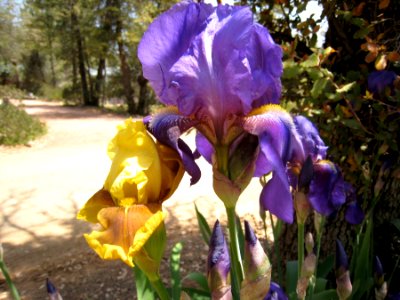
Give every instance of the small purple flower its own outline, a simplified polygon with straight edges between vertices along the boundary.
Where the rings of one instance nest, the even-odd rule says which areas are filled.
[[[269,291],[264,300],[288,300],[288,298],[284,291],[283,290],[277,283],[273,282],[271,282]]]
[[[368,88],[372,93],[376,94],[380,94],[384,92],[386,88],[387,87],[391,88],[393,87],[393,83],[397,77],[396,73],[392,71],[382,70],[384,71],[375,71],[369,74],[368,79]]]
[[[217,220],[214,226],[212,234],[210,240],[210,245],[207,264],[207,268],[208,282],[212,295],[212,299],[226,299],[222,297],[226,297],[227,300],[231,294],[230,277],[230,259],[229,252],[219,221]]]

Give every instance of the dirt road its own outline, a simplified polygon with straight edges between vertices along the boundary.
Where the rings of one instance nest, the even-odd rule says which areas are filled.
[[[106,154],[106,149],[108,142],[116,132],[116,125],[122,122],[125,117],[103,112],[93,108],[64,107],[59,103],[30,100],[21,102],[28,113],[37,116],[48,125],[48,134],[27,146],[12,148],[0,146],[0,241],[3,245],[5,260],[23,299],[46,299],[45,280],[48,276],[56,284],[65,299],[134,299],[134,285],[130,269],[120,261],[101,261],[86,244],[81,234],[91,231],[90,225],[75,219],[76,213],[89,197],[101,187],[108,172],[110,162]],[[199,183],[190,187],[189,178],[185,176],[179,188],[170,200],[166,202],[164,207],[169,213],[167,223],[169,250],[176,241],[184,240],[184,246],[182,267],[183,272],[194,271],[204,271],[208,247],[201,241],[196,223],[193,204],[195,200],[201,210],[207,217],[211,226],[217,218],[224,220],[224,209],[212,190],[212,182],[210,166],[203,160],[199,161],[203,176]],[[239,202],[237,211],[240,216],[249,219],[256,226],[260,227],[259,219],[250,215],[257,215],[259,186],[256,179],[245,192]],[[0,300],[9,299],[6,283],[0,274]],[[184,138],[194,150],[193,134]],[[163,268],[162,273],[168,272]]]

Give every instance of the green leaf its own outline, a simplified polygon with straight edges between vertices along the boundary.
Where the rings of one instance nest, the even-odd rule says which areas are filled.
[[[337,293],[335,289],[331,289],[313,295],[313,300],[337,300],[338,298],[338,297]]]
[[[324,78],[320,78],[315,81],[313,86],[310,92],[312,97],[315,98],[316,98],[320,95],[321,95],[325,88],[328,82],[328,79]]]
[[[314,293],[317,294],[321,292],[325,291],[326,287],[328,281],[326,279],[322,278],[317,278],[316,281],[315,285],[315,289]]]
[[[211,298],[210,294],[208,292],[204,292],[204,291],[193,288],[183,288],[182,290],[186,292],[190,297],[193,300],[210,300]]]
[[[340,93],[344,93],[350,91],[356,84],[355,80],[354,82],[349,83],[345,85],[340,88],[336,89],[336,92]]]
[[[283,62],[283,73],[282,77],[285,79],[292,79],[297,77],[303,72],[303,68],[297,63],[292,60],[288,60]]]
[[[210,240],[211,234],[211,230],[205,218],[199,211],[196,204],[195,203],[195,208],[197,220],[201,235],[202,235],[203,239],[208,246]]]
[[[319,66],[320,61],[319,56],[315,53],[313,53],[303,62],[301,64],[302,67],[307,68],[311,67],[315,67]]]
[[[356,39],[363,39],[372,31],[371,27],[363,27],[361,28],[357,31],[354,33],[353,38]]]
[[[334,259],[335,261],[334,255],[330,255],[322,262],[318,264],[317,273],[317,277],[320,278],[326,278],[333,268],[334,264]]]
[[[240,219],[236,214],[236,220],[238,232],[237,231],[238,237],[239,245],[241,257],[243,258],[244,254],[245,239],[243,229],[241,225],[241,223]]]
[[[204,274],[197,272],[193,272],[189,274],[182,279],[182,282],[189,280],[195,282],[200,287],[202,291],[207,292],[211,292],[209,291],[208,282],[206,277]]]
[[[289,294],[294,292],[295,293],[296,293],[296,289],[298,276],[297,271],[298,267],[297,260],[295,261],[288,261],[286,264],[286,281],[287,293]]]
[[[324,76],[324,75],[319,68],[307,68],[306,71],[308,75],[309,75],[311,79],[315,81],[316,80],[320,78],[323,78]]]
[[[176,244],[175,245],[172,250],[170,260],[171,284],[172,290],[172,299],[176,299],[178,300],[180,299],[181,287],[180,266],[180,261],[181,253],[183,246],[180,242]]]
[[[150,282],[147,278],[145,274],[137,267],[134,267],[133,269],[137,294],[137,299],[140,300],[155,300],[156,298],[156,294],[152,287]]]

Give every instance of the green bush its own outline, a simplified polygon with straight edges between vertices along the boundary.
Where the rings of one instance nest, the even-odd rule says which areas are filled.
[[[46,125],[36,118],[29,115],[23,110],[6,101],[5,101],[0,104],[0,144],[5,145],[12,145],[25,144],[32,140],[45,134],[47,131]]]
[[[23,91],[17,88],[12,85],[0,85],[0,99],[3,98],[4,98],[23,99],[27,97],[26,93]]]

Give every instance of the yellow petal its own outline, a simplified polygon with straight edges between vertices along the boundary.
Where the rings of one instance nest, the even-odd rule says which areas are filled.
[[[136,199],[137,203],[147,203],[149,199],[158,199],[160,193],[161,183],[161,171],[160,158],[158,154],[155,142],[147,132],[142,121],[135,121],[128,119],[120,126],[117,134],[111,142],[108,149],[109,155],[113,160],[109,174],[105,182],[105,189],[110,190],[112,197],[117,201],[127,197]]]
[[[133,257],[141,248],[147,239],[151,234],[150,229],[154,227],[152,220],[150,225],[146,225],[149,219],[161,209],[160,205],[135,205],[126,208],[122,207],[110,207],[102,209],[98,214],[98,220],[103,229],[102,231],[94,231],[90,234],[86,234],[85,237],[90,247],[103,259],[120,259],[130,266],[133,266]],[[145,227],[147,233],[144,237],[141,227]],[[138,230],[141,237],[138,240],[135,236]],[[139,246],[134,246],[137,241]],[[133,246],[135,251],[130,250]]]
[[[159,200],[163,201],[167,199],[174,193],[178,186],[184,174],[185,170],[182,161],[180,157],[176,151],[168,147],[161,144],[157,144],[157,148],[161,159],[161,168],[162,172],[161,175],[162,181],[161,192],[159,196]]]
[[[98,223],[97,215],[101,209],[109,207],[114,206],[114,203],[109,192],[103,189],[102,189],[97,192],[88,200],[83,208],[79,211],[77,215],[77,219],[84,220],[93,223]]]

